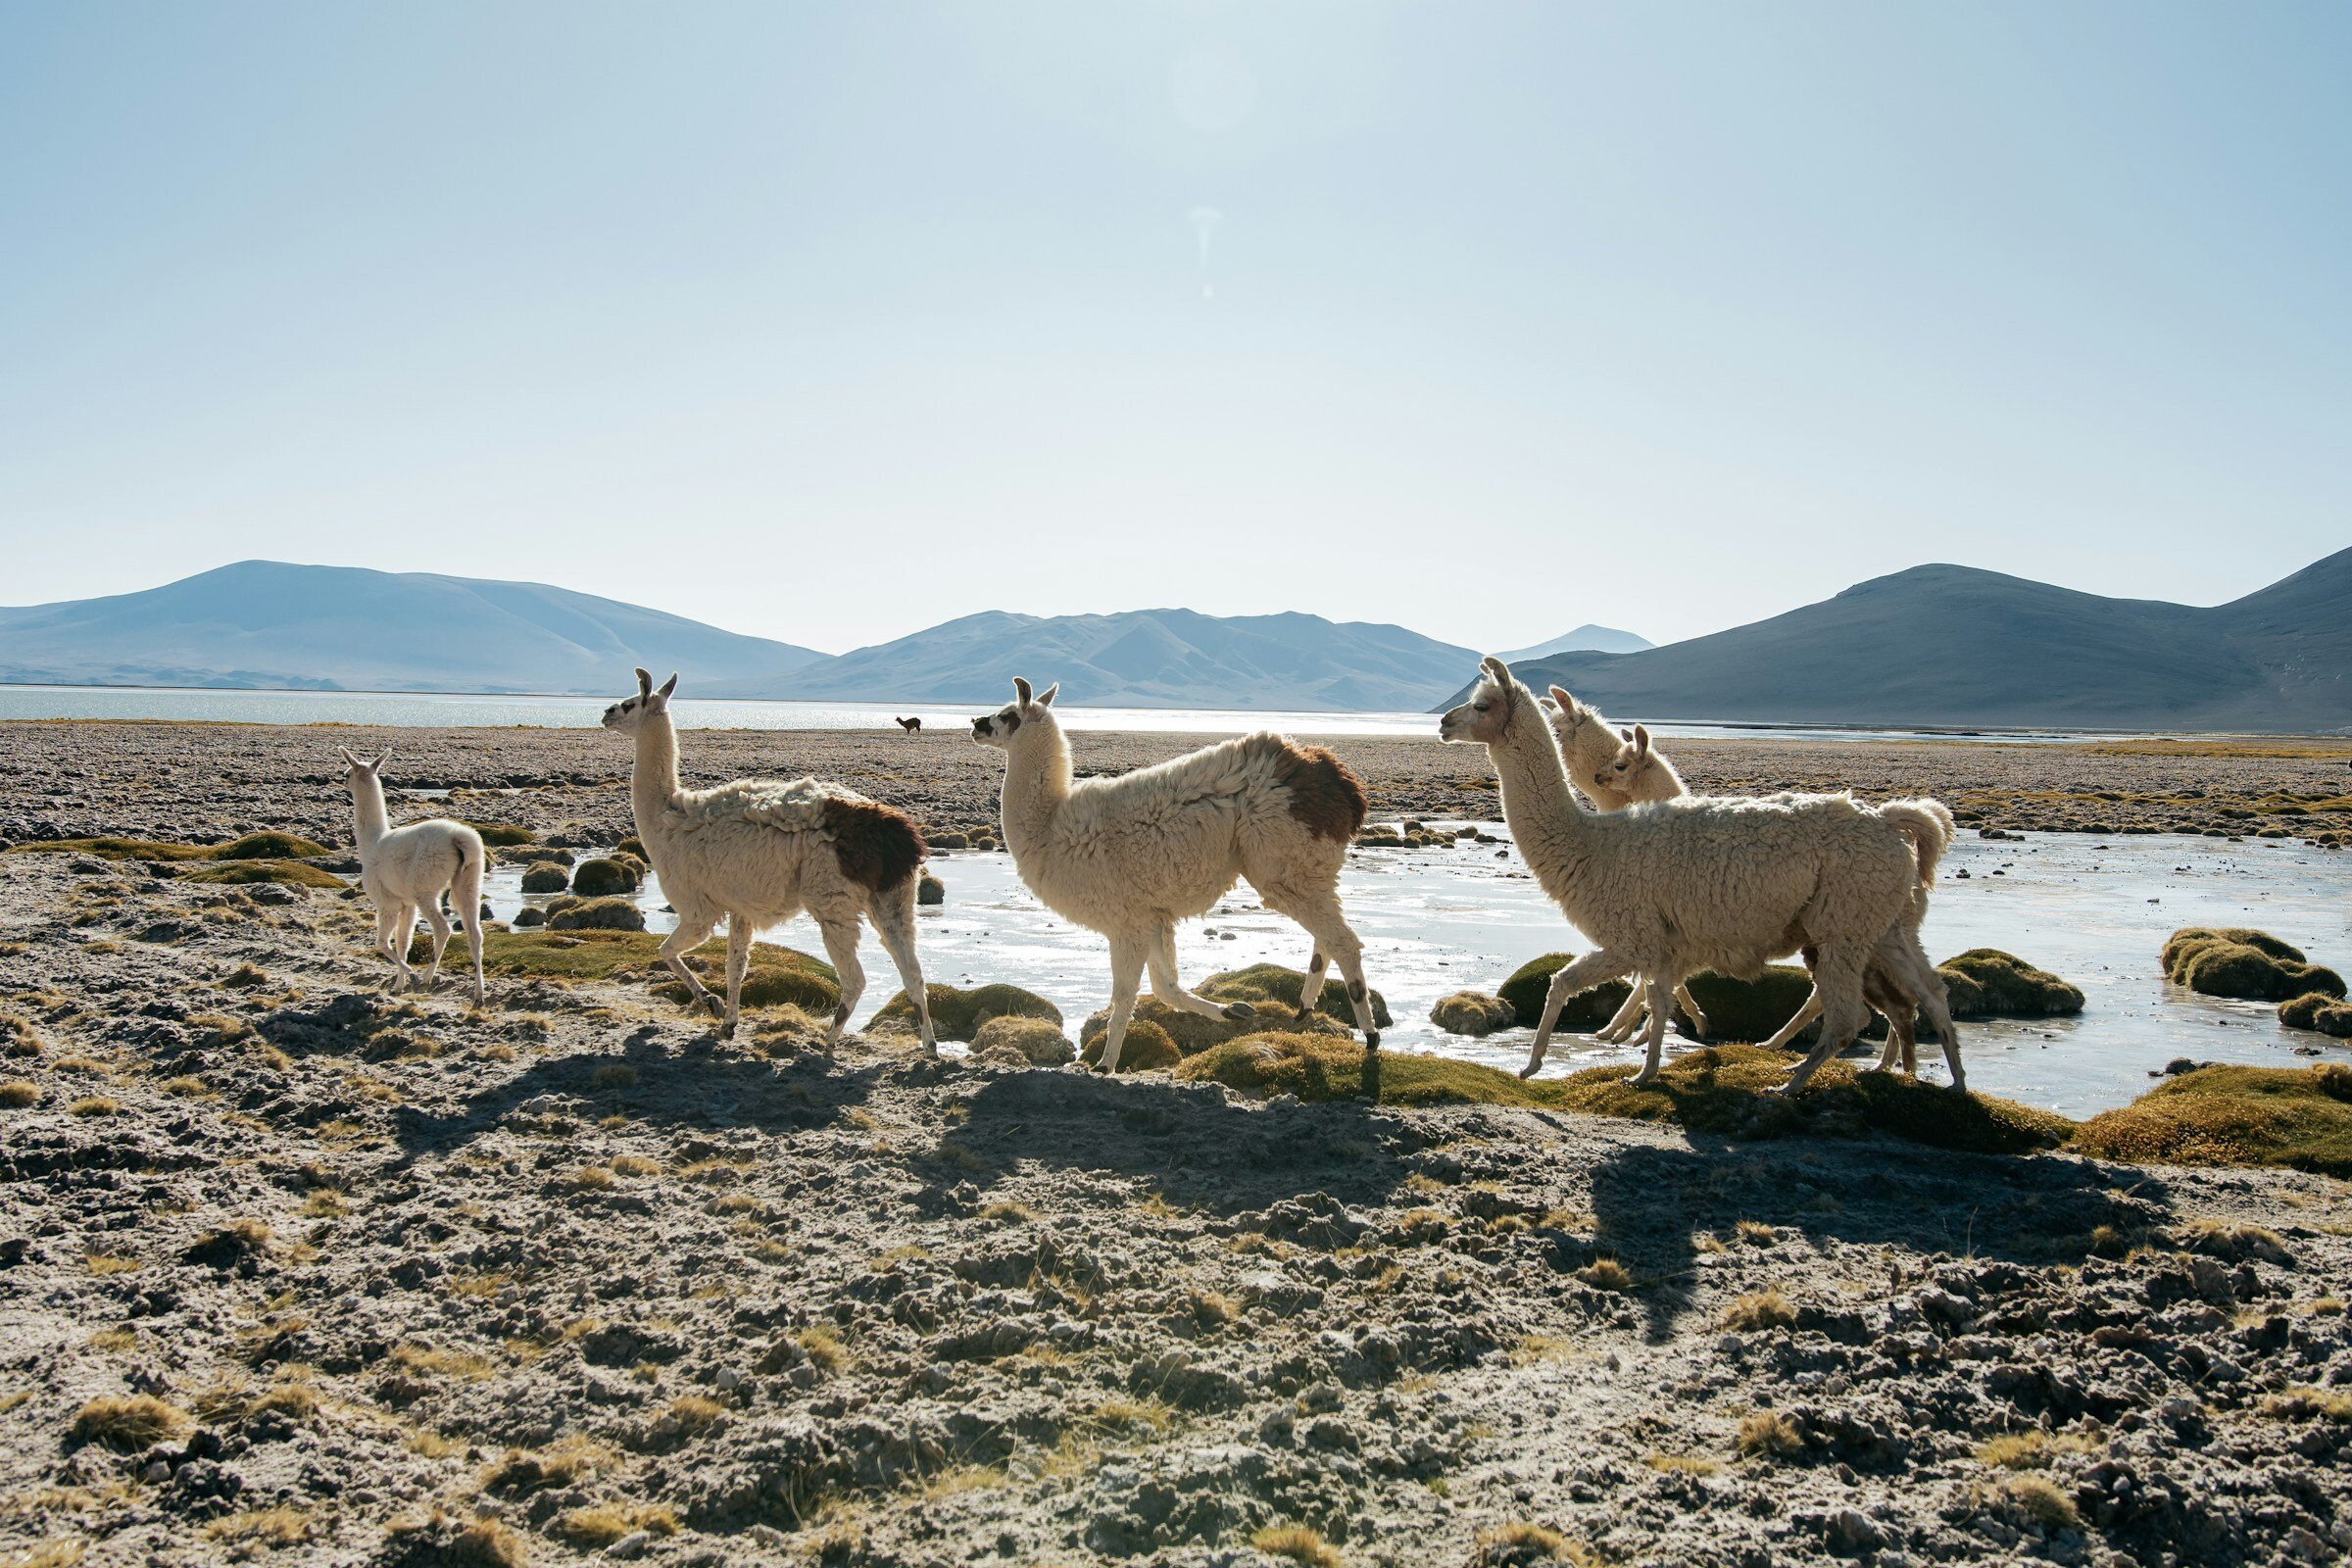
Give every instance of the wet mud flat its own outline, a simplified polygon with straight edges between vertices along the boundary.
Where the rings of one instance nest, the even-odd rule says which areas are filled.
[[[2317,1563],[2352,1547],[2352,1208],[2344,1183],[2293,1172],[2141,1169],[2062,1155],[1966,1156],[1882,1141],[1696,1139],[1667,1127],[1502,1108],[1258,1102],[1218,1086],[920,1061],[905,1036],[857,1036],[829,1062],[787,1028],[725,1043],[634,981],[494,982],[490,1004],[379,994],[365,904],[333,888],[197,885],[70,854],[0,861],[0,1562],[303,1562],[1358,1563]],[[61,764],[58,827],[187,838],[258,823],[344,841],[322,778],[275,778],[156,752]],[[163,766],[210,768],[220,797],[119,821],[131,782]],[[491,780],[501,738],[465,736],[417,759]],[[605,785],[506,798],[560,832]]]
[[[599,730],[388,728],[90,721],[0,723],[0,841],[103,836],[227,839],[249,831],[283,828],[329,844],[349,842],[349,811],[336,746],[394,749],[386,784],[399,790],[461,791],[460,814],[533,828],[549,843],[610,844],[630,831],[626,784],[632,755],[623,739]],[[1724,793],[1852,789],[1872,800],[1926,792],[1946,800],[1969,829],[2258,834],[2341,842],[2352,833],[2352,775],[2343,757],[2256,749],[2249,755],[2135,753],[2092,745],[1678,739],[1671,754],[1693,790]],[[995,829],[1002,761],[958,733],[706,730],[682,735],[682,773],[691,787],[751,775],[831,777],[911,813],[929,830],[971,834]],[[1376,821],[1423,816],[1491,821],[1500,810],[1482,751],[1440,744],[1431,737],[1339,736],[1324,740],[1366,781]],[[1205,736],[1071,731],[1078,771],[1118,773],[1202,745]]]

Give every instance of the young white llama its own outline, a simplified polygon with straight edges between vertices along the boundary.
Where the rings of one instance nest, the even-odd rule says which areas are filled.
[[[1617,788],[1608,775],[1622,746],[1620,730],[1597,710],[1555,685],[1539,704],[1555,734],[1571,786],[1600,810],[1616,811],[1636,803],[1636,798]]]
[[[1337,960],[1369,1054],[1380,1044],[1361,965],[1361,944],[1344,917],[1336,886],[1346,851],[1369,809],[1360,782],[1334,755],[1262,731],[1125,774],[1073,781],[1070,752],[1051,708],[1057,686],[1035,696],[1026,680],[1015,679],[1016,703],[973,720],[973,740],[1007,754],[1002,801],[1004,840],[1024,883],[1054,912],[1109,938],[1113,993],[1101,1068],[1114,1072],[1146,967],[1155,995],[1170,1006],[1240,1022],[1255,1015],[1249,1004],[1218,1004],[1181,987],[1173,946],[1176,921],[1207,912],[1240,877],[1247,877],[1269,907],[1299,923],[1314,941],[1297,1014],[1303,1018],[1320,998],[1327,962]]]
[[[1485,744],[1498,777],[1506,821],[1522,856],[1545,891],[1597,947],[1553,975],[1524,1077],[1540,1069],[1560,1006],[1570,995],[1629,972],[1642,978],[1650,1010],[1645,1064],[1632,1083],[1646,1086],[1658,1073],[1672,985],[1698,967],[1744,978],[1801,942],[1819,949],[1814,985],[1824,1008],[1820,1040],[1785,1086],[1791,1093],[1858,1033],[1868,1014],[1861,979],[1874,955],[1902,976],[1936,1023],[1958,1082],[1957,1051],[1944,1016],[1940,982],[1909,937],[1905,916],[1921,870],[1911,836],[1883,808],[1873,811],[1842,796],[1684,797],[1608,813],[1589,812],[1571,796],[1556,744],[1533,694],[1491,657],[1468,700],[1442,717],[1440,735],[1448,742]]]
[[[349,766],[348,781],[355,808],[355,839],[362,869],[360,883],[376,909],[375,949],[391,959],[396,969],[389,989],[396,993],[406,988],[411,978],[408,956],[415,920],[420,910],[432,929],[432,962],[419,988],[429,991],[435,986],[452,926],[440,906],[444,890],[451,891],[471,951],[473,973],[472,999],[478,1005],[485,998],[480,913],[485,853],[479,832],[464,823],[439,817],[390,828],[380,771],[392,754],[388,748],[370,760],[338,748]]]
[[[841,986],[825,1044],[835,1047],[862,992],[865,977],[858,956],[859,918],[869,919],[891,957],[915,1009],[923,1047],[938,1054],[915,941],[917,869],[926,852],[918,830],[905,814],[833,784],[817,781],[737,780],[709,790],[687,791],[679,783],[676,733],[667,710],[677,675],[655,690],[649,671],[638,668],[639,693],[607,709],[604,727],[634,737],[632,799],[636,829],[679,922],[659,953],[700,1004],[721,1018],[720,1035],[731,1036],[738,1022],[740,998],[754,933],[807,909],[816,922]],[[727,988],[722,1004],[683,961],[683,956],[708,939],[723,916],[728,926]]]

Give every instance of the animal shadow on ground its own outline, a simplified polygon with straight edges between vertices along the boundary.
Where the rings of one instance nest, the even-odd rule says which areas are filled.
[[[1608,1152],[1592,1168],[1591,1195],[1597,1246],[1616,1254],[1645,1287],[1641,1291],[1651,1338],[1665,1339],[1691,1308],[1700,1234],[1732,1235],[1742,1220],[1797,1232],[1810,1241],[1897,1247],[1917,1254],[1999,1259],[2033,1266],[2079,1261],[2090,1251],[2098,1226],[2131,1236],[2155,1228],[2173,1213],[2169,1189],[2144,1171],[2106,1171],[2087,1161],[2064,1156],[1961,1153],[1892,1141],[1792,1140],[1747,1143],[1693,1135],[1687,1148],[1625,1146]]]
[[[895,1063],[839,1064],[808,1054],[776,1061],[723,1050],[710,1034],[690,1039],[681,1051],[650,1025],[625,1038],[620,1052],[583,1052],[540,1060],[513,1077],[469,1095],[456,1111],[438,1112],[404,1105],[396,1132],[404,1164],[421,1154],[462,1145],[513,1118],[530,1116],[541,1097],[562,1097],[561,1114],[593,1117],[607,1110],[624,1110],[633,1121],[650,1127],[743,1128],[779,1136],[834,1125],[866,1100]],[[621,1083],[613,1068],[633,1075]]]
[[[945,1185],[990,1183],[1024,1159],[1071,1171],[1095,1171],[1152,1181],[1168,1200],[1228,1216],[1319,1192],[1348,1204],[1385,1202],[1409,1172],[1401,1158],[1421,1146],[1410,1125],[1364,1102],[1276,1103],[1251,1109],[1231,1102],[1218,1085],[1032,1069],[992,1076],[967,1102],[969,1118],[953,1132],[955,1144],[980,1157],[986,1169],[950,1172]]]

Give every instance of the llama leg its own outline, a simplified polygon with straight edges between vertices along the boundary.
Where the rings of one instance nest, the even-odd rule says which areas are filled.
[[[1954,1090],[1965,1090],[1965,1074],[1961,1064],[1958,1032],[1948,1009],[1948,991],[1941,976],[1929,959],[1915,930],[1906,930],[1897,943],[1881,948],[1884,956],[1891,947],[1895,957],[1940,1044],[1951,1075]],[[1915,1059],[1906,1052],[1906,1071],[1916,1072]]]
[[[1821,1015],[1822,1005],[1820,990],[1818,982],[1795,1013],[1767,1040],[1761,1043],[1764,1049],[1776,1051],[1790,1049],[1790,1044],[1803,1029]]]
[[[393,937],[395,972],[390,989],[392,993],[398,994],[408,989],[412,978],[409,956],[416,912],[415,906],[404,902],[398,905],[394,924]]]
[[[728,913],[728,950],[726,969],[726,989],[724,1013],[718,1033],[721,1039],[732,1039],[738,1025],[740,1014],[740,995],[747,971],[753,933],[753,922],[739,910]]]
[[[400,960],[392,941],[397,919],[397,906],[378,903],[375,911],[375,933],[373,949],[397,971]]]
[[[451,921],[441,906],[440,895],[436,893],[428,898],[423,907],[431,935],[431,963],[422,988],[429,992],[437,988],[438,974],[446,948],[451,936]]]
[[[715,926],[715,917],[689,918],[681,913],[679,925],[662,945],[658,951],[662,960],[690,991],[690,1007],[706,1008],[714,1015],[724,1014],[724,1004],[707,989],[699,978],[684,961],[684,956],[709,938]]]
[[[1110,1015],[1107,1021],[1100,1070],[1105,1073],[1115,1073],[1139,989],[1150,947],[1149,939],[1123,936],[1111,939],[1112,995]]]
[[[1673,987],[1657,975],[1646,976],[1638,995],[1645,994],[1648,1011],[1644,1064],[1630,1082],[1630,1087],[1642,1088],[1654,1083],[1659,1075],[1663,1043],[1674,1007]]]
[[[1268,906],[1299,923],[1315,941],[1315,957],[1327,955],[1337,963],[1346,982],[1350,1004],[1368,1052],[1379,1049],[1379,1031],[1361,962],[1362,944],[1346,920],[1336,890],[1336,885],[1301,888],[1292,884],[1258,885]],[[1314,1009],[1322,984],[1319,970],[1309,974],[1314,990],[1301,989],[1300,1013]]]
[[[1555,972],[1549,984],[1528,1062],[1519,1075],[1524,1079],[1533,1077],[1543,1064],[1551,1033],[1559,1012],[1568,997],[1625,973],[1633,966],[1625,959],[1602,949],[1583,956]]]
[[[1687,984],[1678,982],[1674,988],[1674,998],[1684,1015],[1691,1025],[1695,1038],[1702,1042],[1706,1041],[1709,1030],[1708,1021],[1703,1011],[1688,989]]]
[[[828,1054],[836,1048],[864,988],[865,976],[858,956],[858,926],[855,916],[845,919],[835,915],[818,918],[819,928],[828,958],[836,970],[840,988],[840,1000],[828,1028],[825,1044]]]
[[[917,955],[915,932],[915,896],[917,879],[909,877],[903,887],[882,895],[868,912],[877,934],[893,962],[917,1014],[919,1037],[929,1054],[938,1056],[935,1034],[928,1005],[927,988]]]
[[[1864,1001],[1887,1020],[1887,1036],[1875,1071],[1889,1072],[1899,1055],[1907,1063],[1915,1063],[1915,1004],[1911,991],[1896,967],[1887,963],[1884,952],[1874,956],[1863,977]]]
[[[1295,1018],[1301,1022],[1317,1009],[1325,981],[1328,959],[1320,945],[1316,944],[1311,950],[1307,967],[1303,970],[1299,998],[1295,1010]]]
[[[1854,945],[1842,943],[1824,946],[1816,972],[1816,989],[1821,1001],[1823,1015],[1819,1038],[1809,1054],[1799,1062],[1782,1093],[1796,1094],[1825,1061],[1832,1057],[1858,1034],[1870,1011],[1862,997],[1862,974],[1867,954]]]
[[[463,926],[468,940],[473,973],[472,1001],[478,1006],[486,1000],[483,973],[484,952],[484,936],[481,917],[482,904],[481,889],[482,867],[478,857],[467,856],[455,880],[457,897],[463,907]]]
[[[1593,1037],[1600,1044],[1615,1044],[1630,1040],[1644,1022],[1645,991],[1643,986],[1637,984],[1630,989],[1626,1002]]]
[[[1248,1022],[1254,1017],[1254,1008],[1246,1003],[1221,1004],[1191,992],[1179,984],[1175,951],[1175,933],[1172,925],[1162,925],[1152,936],[1147,956],[1147,964],[1152,993],[1159,1001],[1182,1010],[1234,1023]]]

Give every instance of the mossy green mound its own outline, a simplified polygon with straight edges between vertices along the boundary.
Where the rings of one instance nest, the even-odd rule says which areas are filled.
[[[978,1027],[971,1043],[974,1059],[1024,1065],[1055,1066],[1066,1064],[1075,1058],[1075,1054],[1059,1025],[1044,1019],[1006,1015],[990,1019]]]
[[[831,964],[796,950],[756,942],[752,945],[739,1003],[747,1010],[792,1005],[814,1017],[829,1018],[840,1003],[839,979]],[[685,960],[709,988],[723,997],[725,981],[725,945],[708,944]],[[658,995],[682,1004],[690,998],[685,985],[669,978],[654,987]]]
[[[644,912],[627,899],[611,897],[586,899],[567,896],[551,902],[547,908],[547,927],[555,931],[606,930],[643,931],[645,926]]]
[[[342,879],[317,866],[291,859],[233,859],[199,866],[182,874],[180,880],[197,883],[236,885],[268,882],[287,886],[331,889],[340,889],[347,885]]]
[[[2075,1148],[2096,1157],[2146,1163],[2282,1166],[2340,1177],[2352,1177],[2352,1068],[2330,1062],[2308,1070],[2223,1065],[2205,1066],[2169,1080],[2129,1105],[2094,1116],[2076,1133]]]
[[[2164,947],[2162,956],[2167,978],[2201,994],[2245,1000],[2283,1002],[2315,992],[2342,999],[2346,984],[2334,970],[2306,962],[2301,951],[2261,931],[2244,928],[2184,928],[2175,932]]]
[[[1946,986],[1950,1011],[1956,1019],[1998,1017],[2028,1018],[2078,1014],[2083,1009],[2083,992],[2059,977],[2000,950],[1982,948],[1967,951],[1937,966]]]
[[[1794,1016],[1812,992],[1812,976],[1801,967],[1770,964],[1753,980],[1738,980],[1705,970],[1692,974],[1685,984],[1707,1017],[1709,1039],[1722,1042],[1758,1042],[1768,1039]]]
[[[527,866],[522,874],[520,884],[522,891],[527,894],[559,893],[565,890],[569,881],[569,873],[565,866],[550,861],[536,861]]]
[[[1165,1031],[1152,1022],[1132,1018],[1123,1040],[1117,1072],[1125,1073],[1172,1068],[1185,1059],[1174,1042]],[[1107,1031],[1098,1031],[1084,1044],[1083,1058],[1090,1066],[1100,1066]]]
[[[641,839],[634,835],[623,838],[615,848],[615,853],[629,855],[650,865],[650,858]]]
[[[1749,1138],[1800,1135],[1857,1137],[1876,1132],[1940,1148],[1979,1152],[2021,1152],[2056,1147],[2074,1130],[2067,1118],[2004,1101],[1930,1086],[1898,1075],[1863,1072],[1840,1060],[1826,1064],[1793,1100],[1775,1094],[1798,1056],[1748,1046],[1726,1046],[1690,1053],[1667,1062],[1656,1085],[1637,1091],[1625,1081],[1636,1071],[1631,1064],[1590,1069],[1558,1079],[1528,1082],[1494,1069],[1441,1057],[1383,1054],[1377,1058],[1380,1102],[1414,1104],[1453,1102],[1515,1105],[1678,1123],[1694,1132]],[[1244,1037],[1187,1059],[1175,1071],[1179,1079],[1217,1081],[1241,1090],[1290,1093],[1302,1100],[1349,1100],[1363,1097],[1365,1053],[1351,1042],[1320,1036],[1266,1033]]]
[[[507,848],[536,844],[538,835],[531,830],[507,824],[492,823],[450,817],[473,829],[481,838],[487,848]]]
[[[1578,955],[1556,953],[1544,955],[1520,966],[1498,989],[1499,998],[1511,1006],[1518,1026],[1532,1028],[1539,1023],[1551,975]],[[1630,986],[1622,981],[1610,981],[1566,1000],[1554,1028],[1575,1032],[1589,1032],[1599,1028],[1611,1019],[1630,994]]]
[[[1432,1007],[1431,1020],[1440,1029],[1452,1034],[1477,1038],[1513,1026],[1517,1022],[1515,1008],[1501,998],[1464,990],[1443,998]]]
[[[212,847],[206,858],[221,860],[270,859],[297,859],[320,857],[331,853],[325,846],[291,833],[272,830],[247,834],[227,844]]]
[[[2280,1004],[2278,1016],[2283,1026],[2321,1032],[2338,1038],[2352,1037],[2352,1005],[2325,993],[2313,992]]]
[[[943,1041],[971,1042],[980,1026],[992,1018],[1009,1016],[1045,1019],[1059,1028],[1063,1020],[1058,1008],[1045,998],[1009,984],[995,983],[968,990],[941,984],[928,984],[926,991],[935,1035]],[[874,1016],[871,1027],[914,1028],[914,1009],[906,992],[902,990]]]
[[[309,858],[329,855],[328,848],[299,836],[276,831],[247,834],[226,844],[203,846],[111,837],[35,841],[16,846],[12,853],[78,853],[113,860],[175,861]]]
[[[1277,1006],[1288,1011],[1297,1007],[1304,981],[1304,972],[1266,962],[1236,970],[1213,974],[1197,989],[1200,996],[1220,1003],[1246,1002],[1257,1005]],[[1353,1026],[1356,1019],[1343,980],[1327,975],[1315,1009],[1347,1025]],[[1385,1029],[1394,1025],[1384,997],[1376,988],[1368,993],[1376,1026]]]
[[[944,905],[946,894],[945,885],[939,878],[926,870],[921,873],[917,890],[917,905],[925,906]]]
[[[586,860],[575,867],[571,879],[573,891],[585,898],[600,898],[623,895],[636,891],[642,880],[641,872],[626,861],[611,858],[599,858]]]

